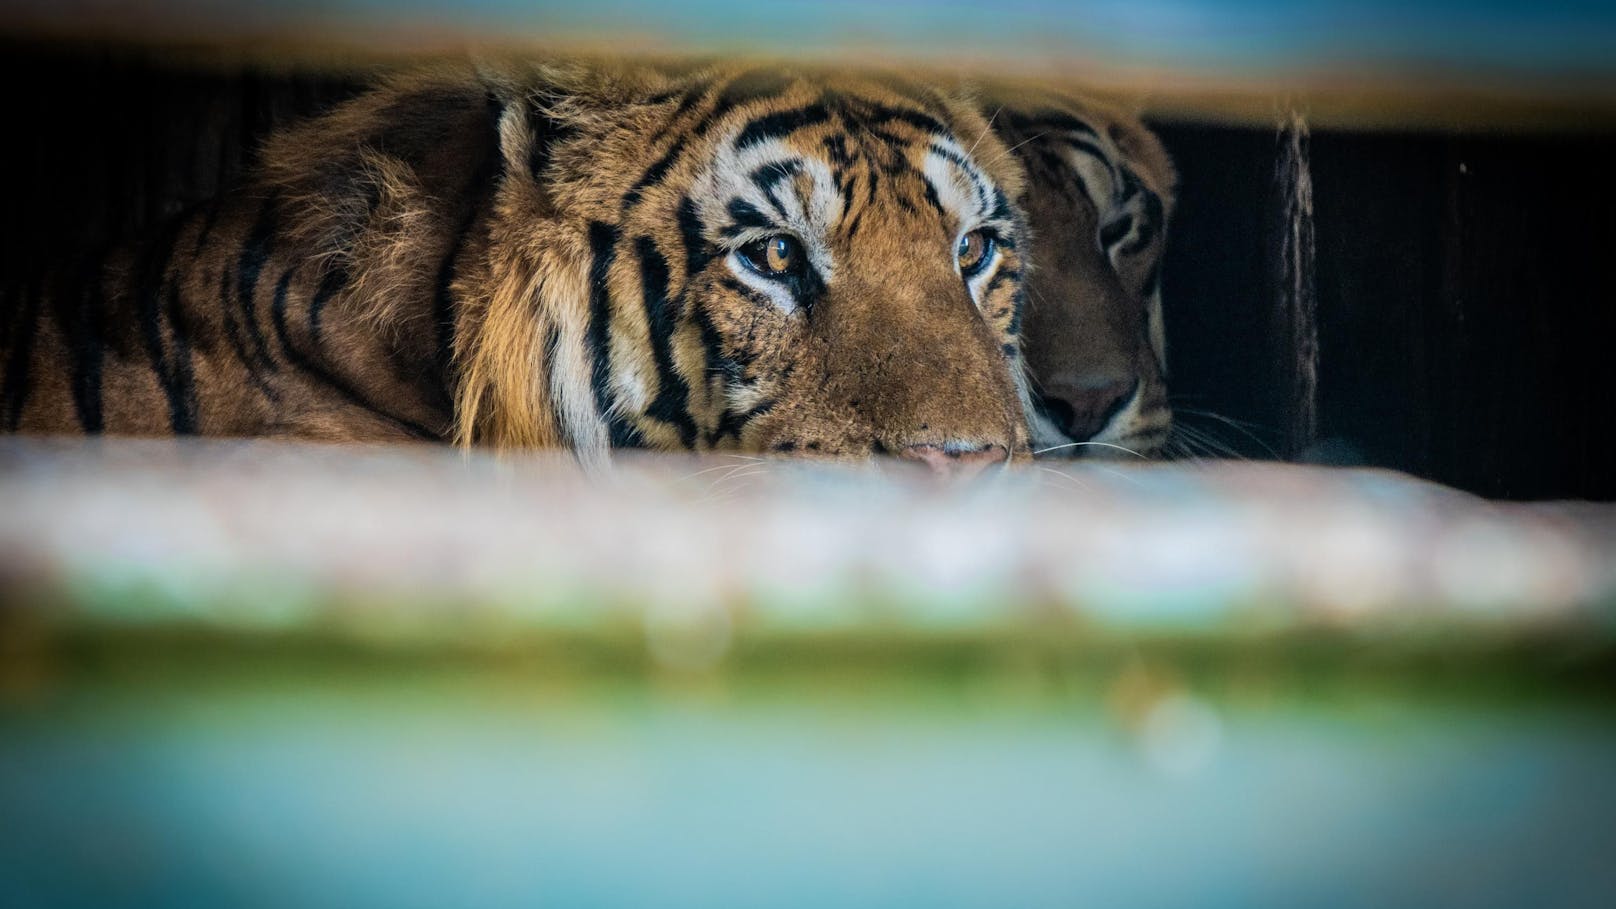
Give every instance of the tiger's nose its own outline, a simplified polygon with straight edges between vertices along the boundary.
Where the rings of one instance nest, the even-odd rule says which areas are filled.
[[[1066,435],[1077,441],[1086,441],[1099,434],[1124,407],[1138,389],[1138,379],[1101,375],[1047,383],[1038,398],[1042,409]]]
[[[936,476],[954,479],[965,479],[976,475],[991,464],[1006,462],[1008,450],[1003,446],[994,444],[982,445],[948,443],[944,444],[920,444],[907,446],[898,453],[901,458],[923,464]]]

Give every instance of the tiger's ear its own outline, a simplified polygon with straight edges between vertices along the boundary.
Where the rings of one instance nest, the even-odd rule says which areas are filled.
[[[1159,138],[1143,123],[1138,114],[1130,112],[1112,117],[1108,130],[1109,136],[1131,168],[1162,201],[1164,214],[1170,218],[1176,199],[1177,173],[1169,155]]]
[[[491,68],[478,73],[497,112],[495,119],[495,137],[506,183],[532,183],[538,194],[536,198],[549,210],[549,195],[545,187],[545,175],[552,148],[572,130],[546,111],[541,100],[542,92],[534,84],[508,72]]]
[[[592,281],[590,244],[573,219],[558,217],[541,168],[532,164],[553,137],[551,120],[535,112],[531,95],[519,92],[503,99],[497,135],[506,170],[491,213],[487,251],[479,279],[461,284],[461,329],[456,336],[457,387],[455,441],[462,446],[485,445],[499,450],[569,448],[586,464],[605,460],[609,445],[606,425],[596,406],[588,332]]]

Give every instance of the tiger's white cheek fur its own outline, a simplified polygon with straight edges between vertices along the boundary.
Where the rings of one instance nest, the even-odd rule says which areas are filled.
[[[619,409],[627,413],[641,413],[649,407],[650,399],[647,384],[639,368],[638,358],[631,352],[624,352],[626,354],[614,357],[613,382],[615,396]]]
[[[782,284],[758,274],[739,260],[738,255],[732,253],[727,258],[727,263],[734,276],[749,288],[763,295],[782,311],[789,314],[797,312],[800,307],[791,292]]]
[[[750,411],[764,403],[769,397],[768,389],[764,388],[762,382],[755,382],[748,384],[733,382],[726,383],[725,391],[731,410],[740,411]]]
[[[609,444],[604,414],[599,413],[587,384],[579,378],[592,374],[593,362],[587,352],[586,341],[581,330],[563,327],[559,333],[560,341],[551,352],[550,381],[557,399],[557,408],[563,432],[569,444],[585,463],[594,463],[604,460]]]
[[[967,282],[967,286],[976,305],[980,310],[984,305],[984,295],[986,287],[991,281],[998,267],[998,258],[1001,254],[996,250],[991,253],[995,260]]]

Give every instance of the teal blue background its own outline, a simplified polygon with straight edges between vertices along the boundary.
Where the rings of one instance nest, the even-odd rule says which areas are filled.
[[[605,0],[584,3],[529,0],[151,0],[108,4],[95,0],[10,0],[3,8],[71,26],[87,14],[209,24],[225,29],[253,29],[324,23],[382,27],[434,25],[510,39],[626,35],[660,39],[682,48],[709,50],[745,48],[761,52],[821,52],[854,45],[910,54],[963,51],[1013,58],[1020,56],[1223,70],[1248,74],[1298,68],[1370,67],[1499,70],[1521,74],[1609,74],[1616,70],[1616,4],[1583,0],[1520,2],[1445,0],[1323,0],[1314,3],[1277,0],[1110,0],[975,2],[955,0],[768,0],[764,2]]]
[[[421,686],[397,677],[388,685],[196,685],[186,692],[96,690],[40,713],[0,709],[0,904],[9,907],[545,907],[927,907],[1111,907],[1606,906],[1616,884],[1616,734],[1607,711],[1566,704],[1507,705],[1388,696],[1264,706],[1213,701],[1222,736],[1205,764],[1187,776],[1161,772],[1102,706],[1079,699],[776,696],[684,698],[620,689],[462,684]]]

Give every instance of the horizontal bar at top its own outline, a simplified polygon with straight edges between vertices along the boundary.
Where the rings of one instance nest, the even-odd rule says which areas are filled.
[[[740,4],[703,0],[677,5],[621,0],[585,5],[507,0],[288,0],[250,4],[233,0],[153,0],[111,8],[91,0],[19,0],[0,13],[0,30],[16,37],[63,37],[173,46],[178,42],[211,54],[272,62],[393,59],[480,46],[565,52],[724,54],[925,67],[1089,85],[1149,98],[1151,110],[1175,116],[1269,123],[1278,97],[1312,112],[1320,125],[1461,128],[1472,126],[1566,127],[1611,126],[1616,115],[1616,7],[1568,0],[1537,4],[1432,0],[1413,4],[1329,2],[1291,5],[1269,0],[1176,0],[1056,2],[1032,0],[993,5],[908,0],[879,4],[790,0],[769,4]]]

